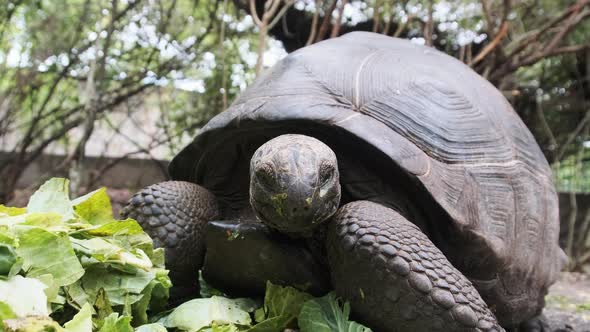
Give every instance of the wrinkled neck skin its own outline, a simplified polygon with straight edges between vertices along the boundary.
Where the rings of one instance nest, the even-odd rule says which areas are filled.
[[[302,135],[289,134],[276,137],[261,146],[253,155],[250,165],[250,203],[256,215],[261,222],[275,230],[293,237],[310,237],[316,228],[330,218],[339,207],[341,194],[337,161],[335,153],[325,144],[314,138]]]

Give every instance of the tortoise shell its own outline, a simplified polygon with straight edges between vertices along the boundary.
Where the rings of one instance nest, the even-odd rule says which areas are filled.
[[[434,49],[398,39],[371,33],[355,32],[301,49],[289,55],[257,79],[229,108],[212,119],[191,143],[170,164],[172,178],[198,183],[215,193],[223,205],[228,217],[248,205],[248,162],[254,150],[270,138],[286,133],[301,133],[316,137],[331,146],[338,156],[344,200],[370,199],[403,210],[445,254],[452,263],[470,279],[504,325],[516,323],[540,310],[548,287],[553,283],[564,263],[564,255],[558,244],[559,225],[557,196],[552,181],[550,168],[534,138],[508,102],[496,88],[461,62]]]

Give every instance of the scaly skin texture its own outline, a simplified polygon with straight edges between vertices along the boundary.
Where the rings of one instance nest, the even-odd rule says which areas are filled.
[[[494,316],[471,283],[459,272],[419,229],[394,210],[366,201],[355,201],[340,208],[329,224],[327,244],[328,257],[333,283],[338,294],[351,302],[353,311],[360,319],[379,331],[503,331],[496,321]]]
[[[216,199],[209,191],[195,184],[181,181],[169,181],[148,186],[134,195],[121,213],[122,217],[129,217],[137,220],[145,231],[154,241],[155,247],[165,247],[166,265],[170,271],[170,275],[174,285],[195,291],[198,269],[202,266],[205,248],[204,241],[204,230],[208,221],[217,219],[219,214]]]

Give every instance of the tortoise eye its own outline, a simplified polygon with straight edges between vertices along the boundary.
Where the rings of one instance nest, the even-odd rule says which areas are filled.
[[[265,163],[257,167],[255,174],[256,178],[259,183],[265,187],[272,187],[274,170],[270,164]]]
[[[324,186],[325,185],[329,182],[332,177],[334,173],[334,167],[331,165],[327,163],[323,163],[320,167],[319,174],[319,178],[320,186]]]

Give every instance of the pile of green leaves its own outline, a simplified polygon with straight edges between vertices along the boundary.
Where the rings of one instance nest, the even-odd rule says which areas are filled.
[[[135,220],[115,220],[112,215],[110,201],[104,188],[73,200],[68,197],[68,180],[55,178],[48,181],[32,196],[26,208],[11,208],[0,205],[0,331],[123,332],[201,331],[218,332],[281,332],[287,329],[298,329],[303,332],[329,332],[333,331],[366,332],[370,329],[348,319],[350,308],[348,303],[342,303],[331,293],[319,299],[291,287],[283,287],[268,283],[263,301],[245,298],[233,299],[210,287],[200,278],[202,298],[192,299],[167,312],[168,291],[171,285],[164,263],[163,249],[153,249],[153,242]]]
[[[182,331],[233,332],[243,331],[248,332],[281,332],[291,329],[297,329],[303,332],[370,332],[371,330],[355,322],[349,320],[350,307],[348,303],[342,303],[333,293],[317,298],[291,287],[278,286],[268,282],[262,308],[257,308],[257,302],[252,299],[231,299],[220,296],[195,299],[182,304],[151,326],[158,326],[161,330],[154,331],[178,330]]]
[[[167,304],[170,280],[164,266],[164,254],[162,249],[154,249],[152,240],[134,220],[117,220],[113,218],[110,201],[104,188],[71,201],[68,194],[68,180],[56,178],[48,181],[32,196],[26,208],[11,208],[0,205],[0,330],[15,331],[35,331],[44,329],[58,331],[132,331],[130,324],[138,326],[148,322],[148,312],[157,312],[163,310]]]

